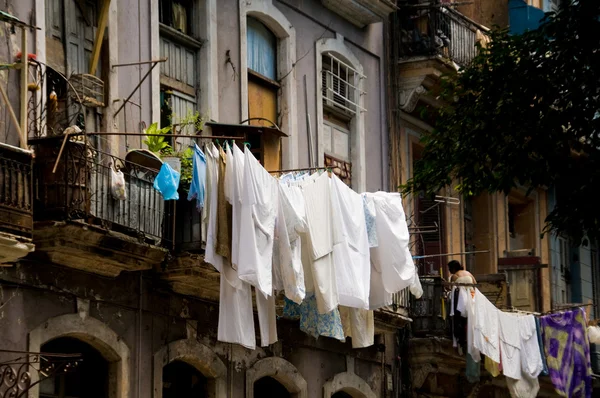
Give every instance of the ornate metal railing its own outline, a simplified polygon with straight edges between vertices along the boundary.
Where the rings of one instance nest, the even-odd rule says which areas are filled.
[[[21,351],[0,350],[0,354],[3,358],[7,355],[13,358],[0,362],[0,398],[23,398],[28,396],[28,391],[33,387],[39,384],[44,380],[50,378],[59,373],[66,373],[76,368],[82,360],[81,354],[68,354],[36,353]]]
[[[159,170],[150,169],[121,159],[97,149],[90,143],[68,139],[61,154],[61,146],[65,137],[49,137],[30,140],[36,151],[36,163],[34,173],[35,198],[37,206],[34,215],[35,220],[82,220],[87,223],[96,224],[108,229],[115,230],[157,243],[162,239],[166,225],[165,218],[167,217],[165,203],[161,195],[152,187]],[[120,169],[124,173],[126,200],[116,199],[111,192],[111,168]]]
[[[404,7],[398,12],[401,34],[401,39],[399,43],[399,50],[400,60],[418,56],[440,55],[453,61],[460,66],[467,66],[476,55],[477,29],[473,24],[469,22],[459,13],[449,8],[438,6],[430,7]]]
[[[33,225],[32,210],[32,167],[33,157],[32,152],[0,143],[0,230],[13,234],[29,238],[31,237]]]

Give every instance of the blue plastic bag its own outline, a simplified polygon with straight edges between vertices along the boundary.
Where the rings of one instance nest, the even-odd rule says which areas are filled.
[[[180,179],[180,173],[171,168],[170,164],[164,163],[163,164],[158,174],[155,179],[153,187],[162,194],[164,200],[179,200],[178,190]]]

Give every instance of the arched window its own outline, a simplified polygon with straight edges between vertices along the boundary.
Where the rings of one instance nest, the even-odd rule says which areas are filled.
[[[75,366],[71,366],[55,373],[53,376],[45,379],[40,383],[40,398],[108,398],[108,384],[109,364],[98,351],[89,345],[75,338],[67,337],[61,337],[47,343],[42,346],[41,351],[46,353],[67,354],[81,354],[81,360]],[[40,365],[44,368],[44,362]]]
[[[184,397],[203,398],[208,397],[208,383],[207,379],[202,373],[192,366],[182,361],[174,361],[163,367],[163,398],[180,398]]]
[[[289,392],[283,385],[273,378],[268,376],[260,379],[255,382],[254,387],[254,398],[270,397],[275,398],[290,398],[291,396]]]
[[[269,79],[273,80],[277,80],[277,64],[276,60],[277,52],[277,38],[261,21],[251,17],[247,17],[247,59],[249,69]]]

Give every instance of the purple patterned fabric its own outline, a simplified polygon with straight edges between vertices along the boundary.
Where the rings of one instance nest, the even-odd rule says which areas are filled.
[[[545,354],[547,361],[549,375],[558,395],[571,398],[578,397],[591,397],[592,389],[590,350],[584,312],[580,309],[540,317],[540,322]]]

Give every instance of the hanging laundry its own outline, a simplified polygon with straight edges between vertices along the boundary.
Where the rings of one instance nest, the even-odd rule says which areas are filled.
[[[506,380],[507,387],[512,398],[536,398],[540,388],[538,378],[531,378],[524,374],[521,379],[517,380],[507,377]]]
[[[256,341],[252,303],[251,286],[239,279],[235,270],[230,265],[223,265],[220,280],[219,314],[218,325],[218,340],[224,342],[239,344],[250,349],[255,349],[256,345]]]
[[[537,338],[537,330],[535,317],[530,314],[521,316],[518,318],[519,322],[519,330],[521,341],[521,367],[523,375],[527,375],[531,378],[537,378],[544,368],[542,357]]]
[[[239,250],[237,269],[239,278],[251,284],[267,296],[272,295],[272,267],[275,224],[278,208],[278,183],[260,164],[247,147],[244,154],[244,162],[245,168],[243,178],[243,190],[241,194],[240,230],[239,235],[239,246],[233,245],[234,250]]]
[[[376,226],[376,211],[375,206],[372,200],[367,199],[366,194],[361,194],[363,202],[363,207],[365,216],[365,220],[368,238],[369,248],[378,247],[378,240]]]
[[[535,317],[534,317],[536,325],[536,331],[539,350],[540,355],[542,363],[542,370],[541,375],[546,376],[548,375],[548,368],[545,353],[543,344],[543,340],[541,328],[539,318]]]
[[[497,320],[499,327],[499,342],[504,375],[516,380],[521,379],[521,338],[519,316],[512,313],[497,311]]]
[[[578,309],[555,314],[547,315],[540,318],[544,346],[550,378],[558,395],[568,397],[591,397],[592,391],[592,376],[589,343],[586,328],[586,323],[583,310]]]
[[[472,384],[480,381],[481,366],[479,362],[474,360],[468,352],[466,355],[466,378],[468,382]]]
[[[370,256],[363,200],[361,196],[346,185],[336,175],[331,176],[331,192],[333,231],[334,239],[333,256],[339,301],[340,305],[356,308],[369,308],[370,272]]]
[[[189,192],[186,200],[190,201],[196,198],[196,207],[200,212],[205,203],[206,181],[206,174],[207,164],[205,155],[197,144],[195,144],[193,156],[193,161],[192,178]]]
[[[164,200],[179,200],[178,190],[180,178],[180,173],[171,168],[171,166],[167,163],[163,163],[159,172],[155,179],[153,186],[155,190],[162,194]]]
[[[240,239],[239,239],[241,216],[241,199],[243,183],[243,178],[245,166],[244,165],[245,160],[244,155],[238,147],[234,145],[232,149],[227,146],[226,153],[226,160],[227,164],[226,175],[226,196],[229,202],[232,206],[232,218],[231,261],[233,268],[237,270],[238,260],[240,251],[239,248]]]
[[[487,356],[495,362],[500,363],[500,357],[499,332],[498,314],[499,310],[477,289],[473,301],[475,324],[473,331],[473,345],[478,351]]]
[[[497,363],[493,361],[488,357],[485,357],[484,364],[485,370],[493,376],[491,377],[496,377],[500,375],[500,364]]]
[[[256,302],[258,315],[261,340],[261,346],[264,347],[268,346],[278,341],[276,322],[276,317],[275,296],[272,294],[269,296],[264,295],[258,288],[255,292]]]
[[[351,339],[353,348],[362,348],[372,346],[374,343],[374,315],[373,311],[363,309],[340,306],[339,309],[344,333],[345,337],[350,337]]]
[[[285,296],[296,303],[300,304],[306,295],[304,276],[304,272],[301,255],[302,247],[300,233],[305,233],[307,229],[304,201],[300,188],[296,186],[288,186],[280,183],[278,189],[279,197],[278,218],[276,227],[278,234],[278,243],[279,267]]]
[[[218,150],[211,142],[206,148],[206,181],[207,193],[206,202],[202,216],[206,223],[206,243],[204,260],[208,263],[212,264],[218,271],[221,271],[223,263],[223,257],[216,253],[217,216],[218,200],[219,162],[220,155]]]
[[[411,286],[411,291],[418,292],[420,284],[415,280],[416,270],[409,248],[409,235],[400,194],[396,193],[377,192],[366,194],[368,198],[372,198],[376,211],[376,227],[379,245],[371,250],[371,259],[378,269],[381,269],[383,285],[387,293],[394,293]]]
[[[319,313],[326,314],[336,309],[339,303],[335,270],[333,259],[333,236],[330,179],[325,172],[319,177],[303,186],[303,192],[308,229],[311,267]]]
[[[300,330],[316,338],[320,336],[329,337],[345,342],[345,338],[339,310],[336,308],[328,313],[322,314],[318,311],[316,295],[312,293],[308,293],[303,303],[299,305],[286,298],[284,303],[283,316],[289,318],[300,318]]]
[[[219,172],[218,170],[217,216],[216,239],[215,252],[224,258],[231,260],[232,222],[232,207],[225,195],[227,168],[226,161],[227,156],[225,152],[222,148],[219,148]]]

